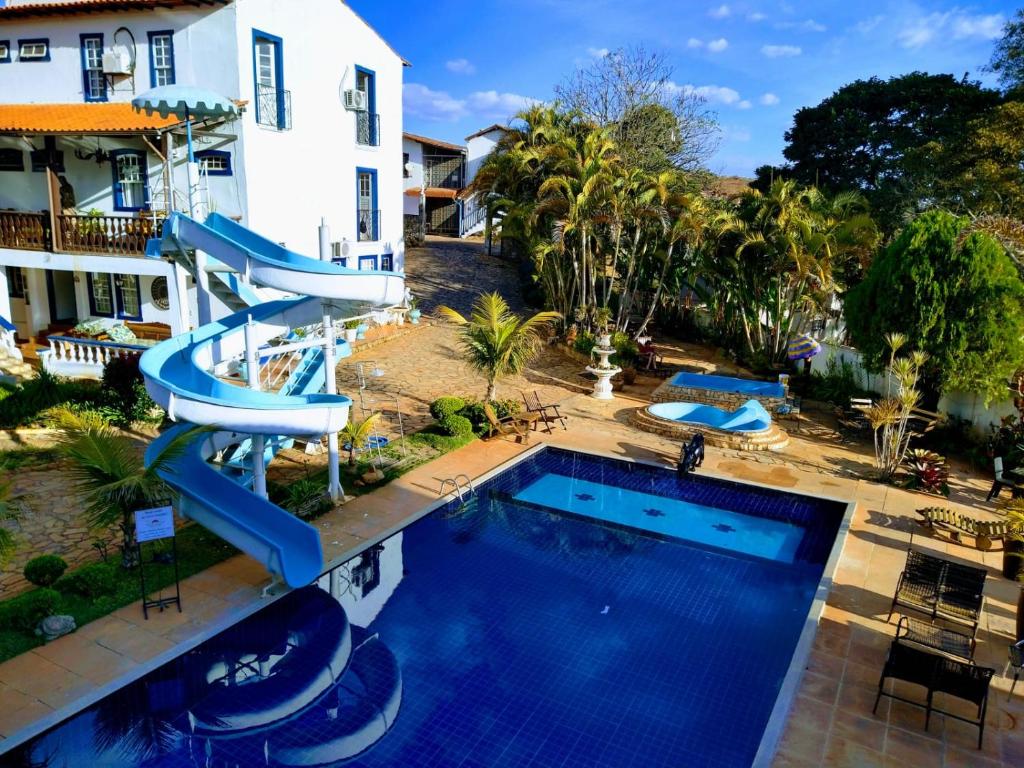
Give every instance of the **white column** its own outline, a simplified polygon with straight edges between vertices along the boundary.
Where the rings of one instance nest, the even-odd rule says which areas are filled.
[[[324,300],[323,305],[324,359],[325,371],[325,393],[330,394],[337,394],[334,327],[330,312],[330,304]],[[330,432],[328,436],[329,495],[333,501],[338,501],[342,496],[343,491],[340,481],[339,452],[338,436],[337,432]]]
[[[9,286],[6,269],[0,265],[0,315],[13,323],[12,316],[9,292]]]
[[[330,242],[330,230],[323,216],[318,229],[319,255],[322,261],[330,262],[332,258]]]
[[[249,387],[254,390],[260,390],[259,375],[259,344],[256,335],[256,326],[250,316],[245,329],[247,378]],[[265,443],[264,436],[260,434],[251,434],[251,451],[254,482],[253,489],[256,494],[265,498],[267,497],[266,485],[265,450]]]

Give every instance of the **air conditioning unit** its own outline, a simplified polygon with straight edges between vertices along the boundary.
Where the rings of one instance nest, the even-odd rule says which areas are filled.
[[[127,75],[132,73],[131,60],[129,54],[125,51],[112,51],[110,52],[105,52],[102,57],[102,70],[104,74],[120,74]]]
[[[343,259],[348,257],[351,252],[351,242],[344,240],[342,241],[335,241],[331,243],[332,255],[332,259]]]
[[[344,105],[347,110],[358,111],[366,111],[368,107],[368,101],[366,92],[355,89],[348,89],[344,91]]]

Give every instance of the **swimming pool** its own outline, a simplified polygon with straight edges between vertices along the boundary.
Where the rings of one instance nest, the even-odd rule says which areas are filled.
[[[805,625],[847,509],[841,503],[546,447],[482,482],[466,504],[450,501],[356,555],[311,587],[294,592],[0,759],[5,766],[22,757],[49,758],[50,768],[120,766],[175,767],[244,765],[451,766],[476,767],[525,766],[689,768],[751,766],[783,685],[795,686],[791,663],[796,648],[811,643]]]
[[[697,374],[685,372],[679,372],[670,381],[672,386],[680,388],[692,388],[705,389],[753,397],[785,398],[785,391],[783,385],[777,382],[743,379],[732,377],[707,374]]]

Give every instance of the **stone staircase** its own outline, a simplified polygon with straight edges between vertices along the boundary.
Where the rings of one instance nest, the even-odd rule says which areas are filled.
[[[703,433],[706,443],[711,446],[735,450],[762,451],[782,451],[789,445],[789,435],[773,422],[769,429],[757,432],[734,432],[720,430],[705,426],[673,421],[652,416],[645,407],[635,410],[631,416],[632,424],[642,430],[680,441],[687,441],[697,432]]]

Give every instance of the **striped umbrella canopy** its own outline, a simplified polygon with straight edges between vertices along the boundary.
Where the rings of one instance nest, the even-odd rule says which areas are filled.
[[[808,334],[800,334],[789,341],[787,349],[787,356],[789,360],[793,360],[808,359],[818,354],[821,350],[820,344]]]

